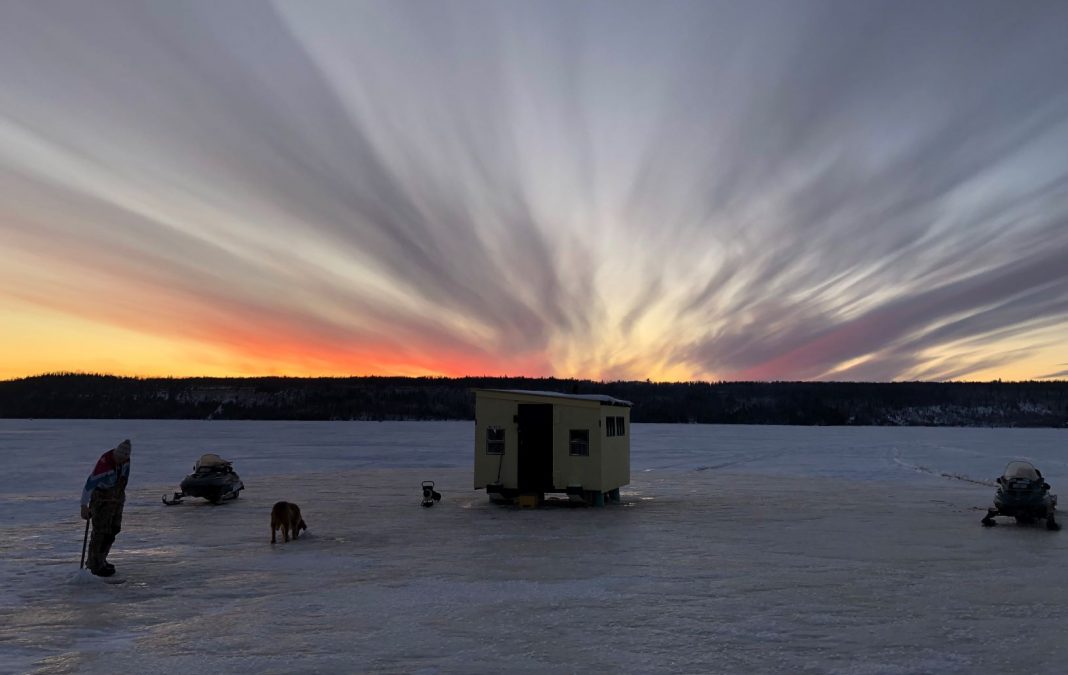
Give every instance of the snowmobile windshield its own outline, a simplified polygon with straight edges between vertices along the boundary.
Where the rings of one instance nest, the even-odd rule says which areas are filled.
[[[1039,476],[1037,471],[1033,465],[1027,462],[1015,461],[1008,464],[1003,474],[1005,478],[1020,478],[1035,481],[1039,480]]]
[[[211,469],[222,469],[228,467],[231,463],[223,459],[216,454],[209,453],[201,456],[202,457],[198,460],[194,469],[196,471]]]

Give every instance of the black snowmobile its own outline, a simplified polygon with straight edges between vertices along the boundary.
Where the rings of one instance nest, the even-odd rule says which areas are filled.
[[[189,496],[207,499],[214,504],[237,498],[244,486],[237,473],[233,470],[231,462],[224,460],[215,454],[208,453],[201,456],[194,466],[194,472],[186,477],[180,484],[181,492],[175,492],[173,498],[169,499],[164,494],[162,502],[168,505],[179,504],[184,497]]]
[[[1048,530],[1059,530],[1060,526],[1055,520],[1056,495],[1049,493],[1050,485],[1046,483],[1041,474],[1031,463],[1023,461],[1013,461],[1008,464],[1002,476],[997,478],[998,486],[993,505],[981,522],[985,526],[996,525],[995,516],[1014,517],[1018,524],[1031,524],[1044,519]]]

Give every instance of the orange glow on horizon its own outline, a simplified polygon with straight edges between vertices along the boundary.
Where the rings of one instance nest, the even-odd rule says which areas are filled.
[[[169,336],[158,326],[149,333],[42,308],[0,305],[8,321],[0,340],[0,379],[7,380],[59,372],[95,373],[134,377],[342,377],[359,376],[460,377],[470,376],[555,377],[604,381],[625,380],[649,380],[659,382],[716,381],[724,378],[656,358],[643,358],[636,345],[621,342],[617,354],[629,354],[625,369],[603,370],[590,363],[554,370],[551,355],[538,353],[497,359],[492,353],[473,354],[454,349],[434,349],[432,344],[393,346],[381,340],[360,345],[319,339],[313,334],[279,328],[276,332],[255,326],[240,333],[218,326],[211,331]],[[1057,372],[1058,352],[1055,345],[1008,364],[981,370],[951,379],[959,381],[1026,381],[1043,374]],[[954,351],[927,354],[930,363],[951,360]],[[790,380],[768,369],[766,377],[756,378],[745,376],[725,379]],[[833,376],[822,379],[848,379]],[[854,359],[846,365],[865,360]]]

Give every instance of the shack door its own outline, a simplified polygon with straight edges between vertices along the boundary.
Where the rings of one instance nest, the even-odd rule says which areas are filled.
[[[518,404],[518,469],[517,484],[520,492],[544,492],[553,490],[553,450],[552,446],[553,432],[553,406],[549,404]]]

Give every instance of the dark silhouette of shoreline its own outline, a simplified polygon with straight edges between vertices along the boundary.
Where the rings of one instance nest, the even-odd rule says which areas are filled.
[[[842,382],[705,382],[659,383],[647,381],[602,382],[553,378],[469,377],[457,378],[361,377],[141,378],[57,373],[0,382],[0,418],[323,420],[423,420],[474,419],[472,388],[533,389],[582,394],[606,394],[633,402],[633,422],[736,424],[1036,427],[1068,427],[1068,381],[960,383],[916,382],[884,383]]]

